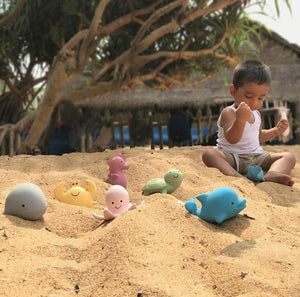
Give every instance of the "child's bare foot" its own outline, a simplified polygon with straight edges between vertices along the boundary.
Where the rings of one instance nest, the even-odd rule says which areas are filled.
[[[294,182],[291,177],[292,176],[275,171],[269,171],[264,175],[265,181],[274,182],[282,184],[289,186],[291,186],[295,183]]]

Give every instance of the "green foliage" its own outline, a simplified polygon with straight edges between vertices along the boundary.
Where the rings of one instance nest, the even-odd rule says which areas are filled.
[[[89,27],[89,20],[93,15],[95,7],[95,1],[65,0],[54,0],[50,1],[46,0],[28,0],[21,14],[18,18],[2,29],[3,37],[1,44],[7,45],[5,53],[11,60],[19,63],[28,55],[36,60],[40,63],[45,62],[50,65],[53,59],[61,47],[67,41],[76,33],[81,29]],[[1,56],[1,60],[4,58]]]

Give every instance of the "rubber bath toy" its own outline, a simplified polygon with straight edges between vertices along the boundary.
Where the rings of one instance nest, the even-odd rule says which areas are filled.
[[[101,220],[111,220],[129,210],[136,208],[135,204],[130,203],[129,200],[129,196],[128,192],[123,186],[117,185],[112,185],[108,190],[106,193],[105,197],[106,205],[107,206],[104,210],[103,215],[99,215],[93,212],[92,214],[96,219]]]
[[[4,214],[16,216],[24,219],[33,220],[37,220],[41,219],[43,215],[46,211],[47,206],[47,202],[44,194],[42,191],[37,185],[29,183],[24,183],[16,186],[8,195],[5,202],[5,207]]]
[[[232,189],[227,187],[223,187],[213,191],[209,193],[201,194],[196,197],[201,203],[203,208],[197,209],[196,201],[192,198],[185,203],[186,210],[204,220],[208,222],[215,223],[221,223],[225,220],[235,217],[238,213],[246,207],[246,199],[238,197],[237,193]]]
[[[264,177],[264,173],[261,167],[257,165],[251,166],[249,165],[247,168],[247,173],[246,177],[251,180],[255,182],[261,182],[265,181]]]
[[[96,192],[96,186],[94,182],[88,179],[86,180],[85,181],[85,188],[80,187],[80,181],[78,181],[70,182],[70,188],[66,191],[64,182],[60,182],[57,186],[54,191],[54,197],[61,202],[74,205],[80,206],[84,206],[92,208],[98,203],[92,198],[95,196]]]
[[[113,185],[120,185],[124,187],[125,189],[127,186],[127,178],[123,172],[121,171],[129,169],[129,165],[126,162],[126,156],[121,154],[118,154],[108,160],[107,163],[109,166],[109,173],[107,177],[106,182],[107,182]]]
[[[157,193],[169,194],[175,191],[180,185],[183,179],[183,176],[180,170],[176,169],[172,169],[168,170],[164,177],[164,179],[159,178],[155,178],[150,180],[144,185],[143,190],[143,195],[147,196],[152,194]]]

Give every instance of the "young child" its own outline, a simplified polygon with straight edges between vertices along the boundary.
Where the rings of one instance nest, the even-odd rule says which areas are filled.
[[[218,136],[216,148],[206,150],[202,155],[202,159],[206,166],[216,168],[226,175],[242,177],[246,174],[248,165],[257,165],[261,167],[265,173],[264,180],[279,183],[290,186],[294,184],[289,172],[294,168],[296,161],[295,156],[289,152],[275,153],[265,152],[260,144],[269,140],[281,134],[287,129],[289,124],[286,119],[281,119],[274,128],[266,130],[261,130],[261,116],[258,110],[262,107],[264,99],[268,92],[271,81],[271,75],[269,67],[259,61],[253,60],[248,60],[236,66],[233,76],[233,81],[229,88],[231,94],[235,100],[234,104],[223,109],[218,120]]]

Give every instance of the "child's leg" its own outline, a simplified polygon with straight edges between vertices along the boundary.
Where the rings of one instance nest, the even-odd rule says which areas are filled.
[[[206,166],[211,167],[217,168],[218,169],[224,174],[229,176],[244,177],[244,176],[239,173],[233,168],[234,166],[234,158],[229,155],[227,155],[223,152],[219,150],[213,149],[208,149],[202,153],[202,160]]]
[[[276,182],[290,186],[291,186],[295,183],[294,182],[289,174],[294,167],[296,162],[296,159],[294,155],[289,152],[284,152],[280,153],[272,153],[267,157],[266,158],[261,165],[262,169],[266,171],[268,171],[267,172],[264,177],[266,181]]]

